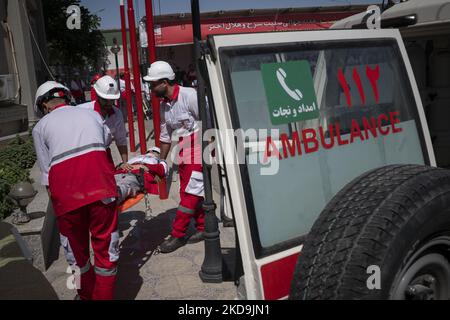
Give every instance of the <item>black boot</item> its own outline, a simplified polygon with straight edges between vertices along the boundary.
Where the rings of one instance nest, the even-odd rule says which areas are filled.
[[[204,232],[202,231],[198,231],[190,237],[189,238],[187,242],[189,244],[197,243],[204,240]]]
[[[223,225],[223,227],[234,227],[234,219],[231,219],[229,218],[224,215],[222,215],[221,218]]]
[[[223,227],[234,227],[234,220],[230,218],[229,218],[225,215],[224,208],[225,200],[223,183],[219,186],[221,187],[220,204],[220,212],[221,222],[223,223]]]
[[[164,242],[160,244],[159,248],[161,253],[168,253],[172,252],[185,245],[186,244],[186,240],[183,236],[183,238],[177,238],[170,235]]]

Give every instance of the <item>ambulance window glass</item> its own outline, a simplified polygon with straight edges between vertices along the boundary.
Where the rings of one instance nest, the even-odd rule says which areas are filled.
[[[273,152],[268,164],[247,164],[244,168],[243,183],[246,194],[253,200],[247,204],[250,222],[256,225],[262,253],[282,249],[284,244],[289,247],[301,236],[307,234],[320,213],[335,194],[354,178],[372,169],[391,164],[425,164],[429,160],[424,157],[425,149],[415,102],[407,74],[396,42],[392,40],[360,40],[312,43],[299,49],[298,45],[278,46],[263,59],[257,49],[253,48],[247,52],[241,50],[238,57],[227,52],[223,61],[232,83],[235,111],[240,124],[245,123],[245,128],[260,127],[265,123],[267,128],[276,128],[289,125],[292,130],[280,131],[279,137],[286,135],[269,145],[265,136],[259,136],[259,142],[272,150],[276,149],[282,159],[278,160],[277,154]],[[272,127],[266,90],[262,82],[261,70],[255,70],[257,63],[249,70],[236,68],[235,59],[239,61],[255,61],[284,62],[307,61],[310,67],[313,84],[319,110],[316,118]],[[253,116],[245,112],[246,102],[237,97],[242,88],[235,86],[237,78],[245,78],[250,82],[259,82],[259,86],[252,86],[252,96],[258,96],[259,105],[255,107]],[[289,65],[285,64],[286,77],[296,73],[289,70]],[[265,147],[259,154],[261,160],[268,151]],[[275,174],[266,174],[271,166]],[[280,89],[279,95],[287,94]],[[277,53],[280,59],[274,58]]]
[[[256,54],[249,56],[244,56],[236,55],[230,62],[230,67],[232,74],[231,79],[234,97],[238,106],[240,122],[240,126],[243,130],[252,129],[267,129],[276,128],[283,132],[289,132],[289,125],[276,126],[271,124],[268,113],[260,110],[268,110],[267,102],[265,97],[260,69],[262,64],[276,62],[277,60],[277,55],[273,53],[271,54]]]
[[[398,110],[403,121],[411,119],[412,115],[407,103],[410,97],[404,96],[404,90],[397,90],[393,82],[395,78],[394,74],[401,75],[400,65],[392,62],[396,60],[393,48],[388,46],[374,48],[369,47],[346,49],[338,49],[331,51],[326,51],[325,59],[327,68],[327,79],[339,79],[331,83],[327,83],[326,94],[321,106],[323,118],[329,122],[340,121],[341,133],[350,132],[352,120],[356,120],[363,129],[362,119],[372,116],[376,117],[391,110]],[[343,88],[348,85],[348,92]]]

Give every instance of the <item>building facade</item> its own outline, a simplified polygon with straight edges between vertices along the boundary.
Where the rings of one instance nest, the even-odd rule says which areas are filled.
[[[41,0],[1,0],[0,5],[0,100],[0,139],[28,130],[29,125],[35,123],[37,119],[33,109],[34,95],[38,85],[44,81],[47,74],[44,62],[47,58],[44,21]]]
[[[364,10],[367,6],[355,5],[341,6],[298,8],[290,8],[226,11],[206,12],[201,14],[201,24],[202,38],[204,39],[211,34],[244,33],[253,32],[328,29],[334,22]],[[157,59],[169,61],[174,67],[178,67],[182,70],[188,70],[189,65],[193,63],[193,48],[191,15],[183,13],[154,16],[154,28]],[[109,51],[107,73],[114,76],[116,72],[115,57],[110,50],[115,36],[121,49],[118,55],[119,72],[123,71],[123,50],[120,29],[102,31],[105,37]],[[145,23],[147,18],[144,16],[136,27],[140,59],[141,71],[145,71],[147,64],[147,39]],[[131,65],[131,57],[129,53],[130,67]]]

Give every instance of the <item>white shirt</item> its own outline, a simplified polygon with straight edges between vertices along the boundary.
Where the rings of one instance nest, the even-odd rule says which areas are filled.
[[[119,79],[119,88],[121,93],[125,92],[126,88],[126,84],[125,80],[121,79]],[[134,92],[134,87],[133,82],[130,78],[130,81],[131,91]]]
[[[81,207],[100,200],[106,203],[114,201],[117,191],[112,168],[107,159],[105,141],[110,132],[99,114],[93,111],[62,104],[46,115],[37,123],[33,130],[33,138],[39,166],[42,174],[41,183],[49,187],[54,211],[57,217]]]
[[[105,142],[110,134],[99,114],[95,112],[70,106],[63,106],[56,109],[42,118],[33,129],[33,138],[38,164],[42,174],[41,180],[41,184],[45,185],[49,185],[48,176],[51,166],[61,162],[94,150],[105,150]],[[81,136],[72,134],[75,132],[79,132],[81,129],[84,134]],[[88,148],[85,146],[92,146]]]
[[[126,89],[126,83],[123,79],[119,79],[120,92],[124,92]]]
[[[172,143],[172,136],[177,137],[181,137],[188,136],[199,130],[199,126],[197,122],[200,120],[197,99],[197,93],[195,89],[181,86],[175,86],[175,91],[172,100],[165,100],[161,102],[161,126],[160,141],[166,143]]]
[[[150,101],[151,99],[150,90],[148,82],[142,80],[141,83],[141,88],[144,93],[147,100]]]
[[[126,146],[127,144],[126,130],[123,118],[123,115],[119,108],[113,107],[113,113],[105,118],[104,121],[110,132],[112,136],[107,140],[107,146],[111,145],[113,138],[116,142],[116,145],[121,146]],[[79,107],[92,110],[95,110],[95,105],[96,101],[92,101],[90,102],[77,105]]]

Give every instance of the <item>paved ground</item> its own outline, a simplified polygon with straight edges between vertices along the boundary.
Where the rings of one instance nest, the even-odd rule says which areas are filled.
[[[169,254],[155,254],[155,249],[171,231],[171,222],[174,218],[179,199],[178,192],[179,180],[175,174],[173,179],[169,176],[170,186],[169,199],[161,201],[157,196],[150,196],[151,217],[146,215],[145,200],[120,215],[119,223],[120,237],[120,254],[116,295],[116,299],[234,299],[236,295],[236,290],[233,282],[224,282],[219,284],[203,283],[198,275],[204,258],[204,242],[189,244]],[[62,249],[58,258],[44,274],[55,289],[60,299],[72,300],[76,292],[68,289],[66,283],[69,276],[66,272],[67,266]],[[234,233],[233,228],[223,228],[220,222],[222,253],[230,257],[234,252]],[[146,123],[147,133],[151,132],[151,123]],[[191,224],[188,235],[195,231]],[[148,140],[148,146],[153,145],[153,140]],[[116,148],[112,147],[114,153]],[[117,158],[117,153],[113,156]]]

